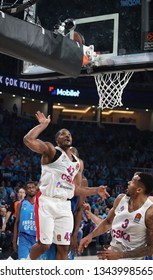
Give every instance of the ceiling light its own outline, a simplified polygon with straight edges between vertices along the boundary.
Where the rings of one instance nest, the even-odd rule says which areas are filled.
[[[62,106],[58,106],[60,105],[56,106],[58,105],[53,105],[53,109],[64,109],[66,107]]]
[[[63,112],[76,113],[81,113],[86,114],[91,108],[92,107],[87,107],[87,108],[83,110],[79,110],[67,109],[63,109]]]
[[[118,110],[108,110],[110,111],[102,112],[102,115],[109,115],[113,113],[124,114],[131,114],[129,115],[134,114],[134,111],[130,111]]]

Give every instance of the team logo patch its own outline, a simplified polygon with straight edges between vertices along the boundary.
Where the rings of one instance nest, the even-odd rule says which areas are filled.
[[[56,187],[56,188],[60,188],[60,184],[61,186],[60,182],[57,182]]]
[[[62,162],[68,161],[67,160],[67,158],[64,154],[62,157]]]
[[[80,164],[78,162],[76,165],[76,166],[77,171],[80,167]]]
[[[134,219],[134,222],[139,223],[142,215],[139,213],[137,213]]]
[[[26,210],[26,204],[23,204],[23,210]]]
[[[61,235],[59,233],[57,236],[57,241],[61,241]]]

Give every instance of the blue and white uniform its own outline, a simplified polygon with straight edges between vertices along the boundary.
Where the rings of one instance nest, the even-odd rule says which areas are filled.
[[[18,232],[19,230],[18,245],[18,259],[28,258],[27,257],[31,249],[32,245],[36,243],[36,228],[34,214],[34,204],[32,204],[26,199],[24,199],[21,203],[20,214],[20,218]]]

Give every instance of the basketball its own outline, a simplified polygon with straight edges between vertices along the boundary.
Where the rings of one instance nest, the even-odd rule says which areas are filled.
[[[83,35],[78,32],[74,32],[74,41],[78,42],[80,45],[85,44],[85,40],[83,36]]]

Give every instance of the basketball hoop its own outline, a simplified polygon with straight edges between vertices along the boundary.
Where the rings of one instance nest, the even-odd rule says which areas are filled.
[[[106,108],[111,108],[111,109],[118,106],[122,106],[122,95],[123,91],[133,74],[134,73],[130,71],[126,71],[126,72],[105,73],[96,74],[94,75],[95,81],[96,84],[99,97],[99,108],[105,109]]]

